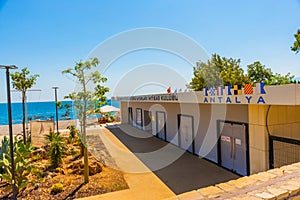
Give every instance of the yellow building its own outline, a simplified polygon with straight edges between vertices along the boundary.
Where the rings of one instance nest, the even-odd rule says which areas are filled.
[[[121,119],[122,123],[128,123],[192,153],[211,161],[221,166],[241,175],[247,175],[288,164],[300,161],[300,85],[295,84],[275,86],[265,86],[262,82],[254,87],[251,85],[245,85],[243,89],[237,86],[233,87],[224,87],[208,88],[203,91],[195,92],[188,92],[165,94],[156,94],[126,97],[119,97],[121,108]]]

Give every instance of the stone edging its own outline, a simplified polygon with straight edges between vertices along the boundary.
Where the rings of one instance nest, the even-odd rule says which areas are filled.
[[[248,176],[242,177],[238,179],[229,181],[225,183],[221,183],[214,186],[210,186],[208,187],[195,190],[181,194],[167,200],[189,200],[212,199],[217,199],[221,200],[228,199],[251,199],[255,200],[268,199],[266,200],[285,199],[294,196],[300,193],[300,162],[294,164],[285,166]]]

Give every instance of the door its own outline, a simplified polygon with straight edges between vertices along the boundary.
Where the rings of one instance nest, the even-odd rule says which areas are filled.
[[[157,111],[156,114],[156,123],[157,137],[165,141],[166,141],[166,116],[165,112]]]
[[[128,107],[128,124],[132,125],[133,123],[133,118],[132,107]]]
[[[238,174],[243,175],[248,175],[247,166],[247,157],[248,159],[247,152],[247,147],[246,128],[245,124],[229,123],[220,122],[221,128],[222,128],[220,140],[221,165],[226,168],[233,171]]]
[[[233,168],[236,173],[243,175],[247,175],[247,159],[246,152],[247,154],[246,137],[246,132],[245,125],[240,125],[234,124],[232,125],[233,131],[233,139],[234,137],[233,144],[234,142],[233,147],[234,147],[233,152],[234,152],[233,157],[234,159]]]
[[[143,122],[144,126],[144,130],[149,132],[152,133],[152,123],[151,119],[151,117],[152,119],[151,114],[152,116],[151,111],[144,110],[144,124]]]
[[[231,170],[233,169],[233,165],[232,148],[232,125],[229,123],[225,123],[221,122],[221,128],[223,125],[223,128],[221,134],[221,165],[226,168]]]
[[[194,153],[194,140],[193,142],[194,137],[193,128],[193,117],[191,116],[184,115],[180,115],[178,116],[179,130],[179,145],[181,148],[186,150],[192,153]]]
[[[136,108],[136,126],[141,129],[142,129],[143,125],[142,116],[142,109],[140,108]]]

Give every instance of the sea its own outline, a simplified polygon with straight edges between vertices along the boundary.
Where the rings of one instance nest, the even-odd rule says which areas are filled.
[[[56,119],[56,111],[55,102],[53,101],[44,101],[42,102],[27,102],[27,115],[29,120],[39,120]],[[15,124],[21,124],[22,122],[23,117],[22,110],[22,103],[20,102],[15,102],[11,104],[12,110],[12,123]],[[67,110],[65,108],[59,109],[58,110],[58,118],[59,120],[76,119],[76,115],[74,114],[74,110],[72,106],[72,101],[62,101],[62,105],[69,104],[71,107],[68,118],[67,118],[63,115],[65,115]],[[0,103],[0,125],[8,125],[8,112],[7,103]],[[120,104],[119,101],[113,101],[109,99],[108,101],[107,99],[107,104],[115,107],[120,108]]]

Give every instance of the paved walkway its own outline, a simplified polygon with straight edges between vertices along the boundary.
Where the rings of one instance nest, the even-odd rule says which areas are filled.
[[[150,134],[135,128],[128,125],[120,125],[120,128],[112,127],[107,128],[132,152],[157,176],[176,194],[181,194],[181,193],[227,181],[238,178],[239,176],[228,171],[206,160],[186,152],[171,144],[154,137]],[[141,180],[144,184],[149,185],[148,183]],[[135,172],[140,172],[137,168]]]
[[[129,187],[129,189],[104,194],[100,195],[83,198],[80,200],[114,200],[112,199],[129,200],[137,199],[146,200],[159,200],[168,198],[175,197],[175,194],[154,174],[127,148],[108,130],[104,128],[99,129],[92,129],[88,130],[88,135],[98,135],[102,141],[110,155],[114,158],[114,162],[118,169],[124,171],[124,177]],[[100,152],[100,157],[107,153]],[[91,144],[90,148],[93,148]]]

